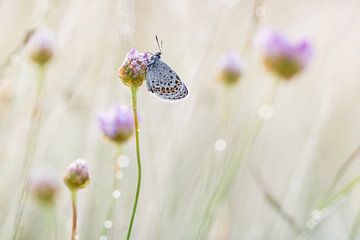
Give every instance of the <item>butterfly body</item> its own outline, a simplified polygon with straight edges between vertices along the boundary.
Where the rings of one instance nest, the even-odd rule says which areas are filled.
[[[156,52],[150,59],[148,63],[146,78],[147,89],[151,92],[164,99],[171,100],[176,100],[184,98],[189,93],[185,85],[180,79],[180,78],[173,69],[161,60],[161,52]]]

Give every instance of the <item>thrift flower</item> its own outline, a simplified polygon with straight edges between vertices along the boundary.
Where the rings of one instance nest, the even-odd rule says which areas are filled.
[[[313,52],[310,42],[306,39],[301,39],[297,41],[291,41],[285,36],[278,32],[270,30],[264,30],[259,36],[257,40],[259,44],[263,51],[264,59],[264,63],[268,70],[269,70],[280,77],[286,80],[290,80],[293,76],[301,72],[308,64],[311,59]]]
[[[41,66],[46,64],[53,57],[55,44],[55,39],[53,34],[51,31],[42,29],[31,33],[29,41],[29,55],[32,60],[33,61]]]
[[[142,85],[144,80],[145,80],[147,67],[149,59],[150,59],[148,54],[139,52],[135,49],[133,48],[127,55],[119,70],[119,76],[124,84],[127,86],[132,87],[138,87]]]
[[[116,143],[123,143],[127,141],[133,134],[134,130],[134,122],[131,109],[127,106],[121,105],[115,105],[106,111],[100,114],[98,118],[98,124],[104,135],[109,139]]]
[[[90,176],[88,167],[86,164],[85,160],[81,159],[77,159],[77,160],[70,164],[68,168],[64,177],[64,181],[65,183],[71,191],[82,189],[86,187],[89,184],[90,180]]]
[[[51,204],[53,203],[57,193],[59,189],[59,182],[58,180],[51,171],[43,169],[44,170],[38,171],[33,175],[31,185],[31,192],[34,198],[40,202],[41,203],[47,204]]]
[[[237,83],[243,73],[243,65],[241,61],[240,57],[237,53],[233,52],[230,52],[226,54],[220,59],[220,66],[219,79],[224,83],[227,85],[233,85]]]

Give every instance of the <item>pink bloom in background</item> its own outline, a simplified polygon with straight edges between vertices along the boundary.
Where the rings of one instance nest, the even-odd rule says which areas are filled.
[[[31,192],[34,198],[38,200],[39,202],[44,203],[49,203],[49,204],[53,203],[56,195],[59,189],[60,184],[58,179],[50,169],[39,169],[32,175],[31,188]]]
[[[142,53],[133,48],[127,55],[119,70],[119,76],[123,82],[126,86],[133,86],[137,87],[141,86],[143,82],[145,79],[147,68],[148,62],[150,58],[149,54],[147,53]]]
[[[265,66],[272,72],[282,78],[289,80],[295,75],[299,73],[306,68],[309,63],[311,59],[313,54],[313,50],[311,44],[307,39],[303,38],[296,41],[290,40],[284,35],[279,32],[272,30],[266,29],[261,32],[256,39],[258,44],[263,51],[264,61]]]
[[[29,54],[32,60],[36,63],[40,65],[44,65],[45,64],[53,57],[55,45],[55,38],[53,32],[50,31],[45,29],[39,29],[32,33],[29,42]]]
[[[244,70],[243,64],[239,55],[235,52],[228,52],[221,57],[219,62],[220,72],[219,76],[220,80],[229,85],[232,85],[236,83],[239,79],[243,73],[243,68]]]
[[[117,143],[122,143],[126,141],[133,135],[134,129],[134,122],[131,109],[127,106],[123,105],[114,105],[107,110],[98,115],[98,123],[99,127],[105,136],[111,140]]]

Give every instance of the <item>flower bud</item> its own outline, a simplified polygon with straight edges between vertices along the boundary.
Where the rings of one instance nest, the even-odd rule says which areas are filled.
[[[307,39],[303,39],[296,41],[291,41],[283,35],[278,32],[270,30],[264,30],[257,38],[258,43],[263,51],[264,59],[264,64],[268,70],[272,72],[276,75],[286,80],[290,80],[293,76],[301,72],[308,64],[311,59],[313,51],[310,43]]]
[[[110,108],[102,113],[98,116],[98,124],[104,135],[109,139],[115,142],[120,144],[125,142],[133,135],[134,129],[134,123],[132,114],[131,110],[128,106],[120,105],[115,105]]]
[[[226,85],[231,86],[237,83],[243,73],[243,65],[241,61],[240,57],[237,53],[233,52],[230,52],[226,54],[220,59],[220,66],[219,79]]]
[[[85,160],[81,159],[77,159],[77,160],[71,163],[68,168],[64,177],[64,181],[70,190],[77,190],[85,188],[89,183],[90,181],[90,176],[88,167]]]
[[[34,62],[42,66],[46,64],[53,57],[55,41],[54,36],[52,32],[48,30],[40,29],[42,30],[37,30],[30,35],[29,43],[28,48],[29,46],[29,55],[33,62]]]
[[[47,170],[43,169],[34,173],[32,177],[31,186],[31,193],[33,197],[41,203],[46,204],[51,204],[53,203],[57,193],[59,189],[59,181],[50,170]]]
[[[138,87],[142,85],[145,79],[149,57],[148,53],[144,53],[138,52],[136,49],[132,49],[127,55],[119,70],[119,76],[122,81],[126,86],[133,87]]]

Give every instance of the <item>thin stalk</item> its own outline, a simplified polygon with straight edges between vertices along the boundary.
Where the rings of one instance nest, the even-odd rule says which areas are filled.
[[[112,193],[111,191],[112,195],[116,189],[117,191],[118,187],[118,183],[119,181],[117,178],[117,173],[120,171],[119,166],[118,166],[116,161],[120,154],[121,150],[121,145],[119,145],[115,155],[114,162],[113,180]],[[108,207],[105,221],[109,220],[112,221],[113,221],[114,210],[116,201],[116,199],[112,196],[110,200],[110,203]],[[100,236],[106,236],[108,233],[108,228],[106,228],[103,224]]]
[[[358,235],[360,227],[360,211],[358,212],[353,224],[350,234],[348,239],[351,240],[356,240],[356,236]]]
[[[360,176],[352,180],[335,194],[325,202],[318,208],[321,210],[327,208],[337,202],[352,191],[354,187],[356,187],[360,182]]]
[[[342,165],[338,170],[330,186],[326,192],[325,193],[322,202],[318,205],[323,205],[329,198],[336,187],[347,170],[358,157],[359,157],[360,153],[360,146],[358,146],[345,161]]]
[[[25,204],[26,204],[28,192],[30,184],[30,180],[31,170],[33,165],[35,152],[38,141],[38,135],[40,126],[42,111],[41,107],[42,97],[42,92],[43,86],[45,79],[45,66],[39,66],[39,75],[36,90],[35,101],[30,122],[30,128],[28,132],[26,137],[25,158],[23,166],[21,172],[21,176],[25,176],[24,178],[24,182],[22,186],[20,201],[18,204],[15,220],[13,239],[14,240],[18,238],[19,233]]]
[[[72,227],[71,236],[71,240],[76,240],[77,238],[77,192],[76,190],[72,190],[71,192],[72,208]]]
[[[49,204],[51,205],[46,205],[43,207],[43,211],[44,219],[45,224],[48,224],[48,227],[45,227],[45,232],[44,237],[46,237],[42,239],[45,239],[50,240],[48,239],[56,240],[57,238],[56,220],[56,216],[55,209],[53,204]]]
[[[137,163],[138,171],[138,178],[136,192],[134,203],[133,207],[130,221],[126,239],[129,240],[131,236],[133,226],[135,218],[140,193],[141,185],[141,179],[142,175],[141,168],[140,149],[139,138],[139,126],[138,122],[137,105],[137,88],[135,87],[131,87],[131,96],[133,113],[135,130],[136,146]]]
[[[270,190],[270,189],[260,174],[260,173],[255,170],[252,171],[252,175],[255,181],[269,205],[273,208],[274,211],[278,213],[280,217],[284,220],[293,231],[295,234],[299,234],[301,232],[301,228],[297,222],[291,214],[287,212],[280,202],[274,195]]]
[[[216,188],[206,208],[205,214],[201,225],[198,234],[198,239],[202,239],[201,235],[208,233],[213,221],[216,208],[220,203],[226,196],[230,188],[230,187],[236,176],[240,165],[247,152],[253,144],[261,128],[264,120],[258,117],[258,113],[257,110],[253,117],[249,127],[247,128],[244,136],[242,145],[239,146],[239,151],[235,154],[234,158],[230,162],[225,172],[222,176],[219,183]],[[275,80],[269,92],[266,92],[264,96],[264,100],[261,101],[261,105],[265,104],[272,105],[275,94],[279,80]]]

